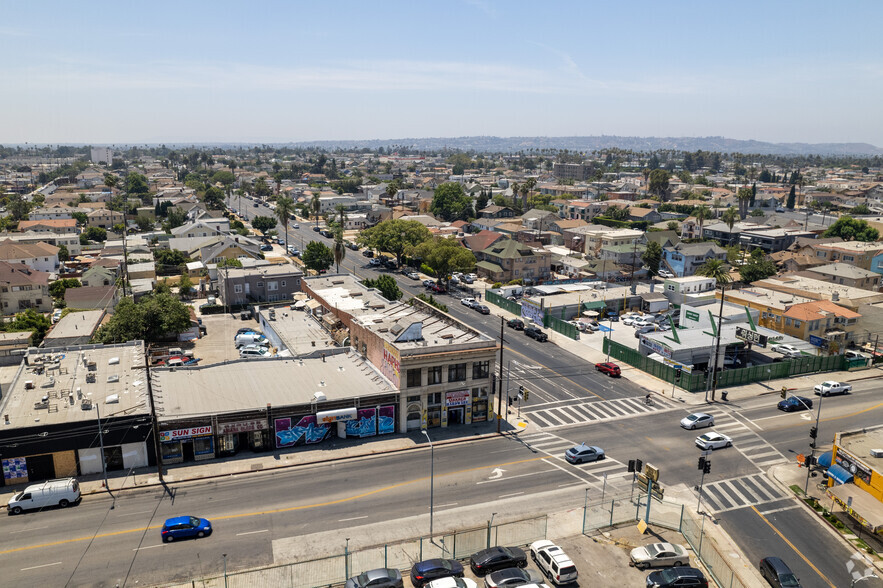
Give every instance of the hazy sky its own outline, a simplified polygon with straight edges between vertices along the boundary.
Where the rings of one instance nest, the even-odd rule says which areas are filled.
[[[867,142],[883,147],[883,2],[779,1],[684,2],[455,0],[270,2],[264,1],[58,1],[0,2],[0,143],[278,141],[425,137],[573,135],[722,136],[780,142]]]

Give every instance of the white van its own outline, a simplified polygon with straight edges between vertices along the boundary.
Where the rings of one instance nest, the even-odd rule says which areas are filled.
[[[9,501],[7,507],[10,513],[19,514],[25,510],[40,509],[51,506],[58,506],[64,508],[80,500],[80,487],[75,477],[51,480],[28,486],[25,490],[14,495]]]
[[[263,335],[256,333],[251,332],[247,333],[242,333],[237,335],[234,340],[235,347],[238,348],[248,345],[256,345],[269,346],[269,341]]]

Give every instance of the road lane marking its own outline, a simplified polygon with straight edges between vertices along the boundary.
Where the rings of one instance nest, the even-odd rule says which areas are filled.
[[[504,481],[527,476],[531,476],[535,475],[542,474],[554,471],[550,469],[536,472],[532,472],[524,474],[503,477],[490,479],[477,482],[476,481],[476,485]]]
[[[868,408],[851,413],[839,416],[822,419],[819,422],[829,422],[846,418],[850,418],[868,412],[875,410],[883,406],[883,402],[882,402]],[[778,428],[783,429],[806,426],[804,422],[788,425],[780,427]]]
[[[162,547],[167,544],[163,543],[162,543],[160,544],[154,545],[135,548],[132,550],[135,551],[144,550],[158,547]]]
[[[559,488],[573,486],[578,485],[582,486],[586,483],[581,481],[579,482],[572,482],[558,485]]]
[[[265,530],[261,530],[248,532],[237,533],[236,536],[241,536],[269,532],[269,530],[267,529],[263,529]],[[343,521],[348,520],[355,520],[353,519],[344,519]],[[366,517],[358,517],[361,518],[368,518]]]
[[[755,506],[751,506],[751,509],[784,541],[793,549],[795,553],[805,561],[819,576],[822,579],[832,588],[836,588],[836,586],[789,540],[785,537],[783,533],[776,528]]]
[[[120,516],[118,517],[132,516],[140,514],[152,513],[155,512],[150,510],[146,510],[144,511],[140,511],[129,513],[121,513],[116,516]]]
[[[794,509],[800,508],[800,505],[792,505],[779,508],[765,510],[759,512],[763,515],[767,515]]]
[[[61,560],[59,562],[29,567],[20,569],[20,571],[25,571],[42,568],[58,565],[62,564]]]
[[[500,499],[517,496],[522,495],[524,494],[523,490],[522,492],[513,493],[504,495],[499,495],[498,498]]]
[[[36,530],[50,528],[47,526],[43,526],[41,527],[31,527],[24,529],[16,531],[10,531],[10,534],[13,534],[25,532]]]
[[[448,504],[436,505],[433,507],[436,508],[436,509],[445,507],[454,506],[458,505],[460,503],[446,503]]]
[[[333,500],[317,503],[307,504],[262,511],[258,511],[227,515],[211,516],[209,520],[230,520],[234,519],[278,514],[326,507],[345,503],[390,491],[399,488],[429,481],[430,476],[424,476],[357,494]],[[12,548],[0,551],[0,555],[5,555],[25,551],[79,542],[143,532],[149,530],[161,529],[162,525],[148,526],[100,534],[61,540],[40,544]],[[478,471],[485,471],[489,468],[515,465],[534,462],[548,459],[547,455],[529,458],[496,464],[478,466],[436,475],[436,477],[453,476]]]
[[[546,366],[542,366],[557,376],[562,378],[570,382],[575,386],[602,400],[606,399],[570,378],[563,375],[554,369]],[[509,353],[513,353],[522,357],[526,360],[530,361],[530,358],[511,347],[506,349]],[[538,352],[541,349],[537,348]]]

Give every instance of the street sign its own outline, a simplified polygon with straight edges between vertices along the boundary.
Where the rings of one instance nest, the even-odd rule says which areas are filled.
[[[766,348],[768,341],[768,337],[757,332],[743,327],[737,327],[735,334],[737,338],[752,344]]]
[[[814,335],[809,335],[809,341],[811,345],[825,349],[829,348],[828,347],[828,340],[822,337]]]
[[[679,369],[687,373],[692,373],[693,365],[688,365],[682,364],[676,361],[663,357],[663,363],[672,367],[676,369]]]

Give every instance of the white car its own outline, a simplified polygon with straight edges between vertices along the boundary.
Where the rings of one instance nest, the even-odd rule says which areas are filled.
[[[635,548],[630,553],[631,564],[638,569],[645,569],[651,567],[677,567],[689,565],[689,555],[684,547],[678,544],[664,543],[655,543]]]
[[[300,225],[298,223],[294,223],[292,226],[293,229],[296,230],[300,229]]]
[[[473,580],[466,578],[461,578],[450,577],[446,578],[442,578],[434,580],[425,585],[428,588],[477,588],[477,583]]]
[[[631,314],[627,314],[620,317],[620,322],[626,325],[634,325],[635,321],[640,318],[640,315]]]
[[[725,435],[715,432],[710,432],[696,438],[695,443],[700,449],[707,450],[712,450],[720,448],[724,448],[732,446],[732,439]]]
[[[826,397],[830,395],[847,394],[852,390],[852,386],[849,384],[833,381],[826,381],[814,387],[814,394]]]
[[[788,344],[778,344],[770,347],[771,351],[775,352],[780,353],[787,356],[797,356],[801,355],[800,350],[796,347],[792,345]]]
[[[257,345],[249,345],[242,347],[239,351],[241,358],[254,357],[269,357],[270,353],[269,349],[265,347]]]
[[[674,274],[667,270],[661,269],[658,273],[659,276],[665,278],[674,278]]]
[[[656,322],[647,317],[637,317],[632,323],[633,326],[638,327],[655,326]]]
[[[578,577],[578,572],[573,562],[560,547],[548,540],[539,540],[530,544],[530,553],[533,560],[543,574],[556,586],[576,581]]]
[[[462,305],[472,308],[479,303],[474,298],[468,297],[464,298],[460,301]]]
[[[696,412],[698,413],[693,413],[682,419],[680,422],[680,427],[690,430],[714,426],[714,416],[706,413]]]

